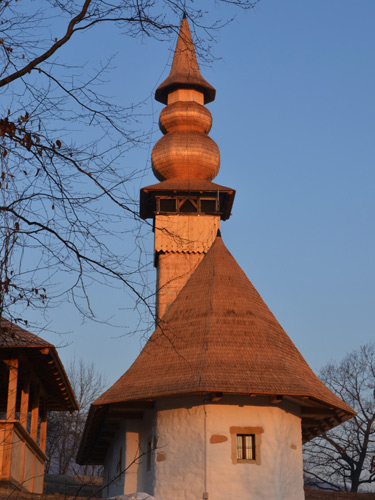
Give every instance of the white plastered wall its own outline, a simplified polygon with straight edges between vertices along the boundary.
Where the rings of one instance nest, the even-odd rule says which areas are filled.
[[[188,406],[185,399],[174,400],[170,400],[160,403],[156,416],[156,430],[158,442],[154,465],[154,488],[148,491],[160,500],[200,500],[204,491],[209,493],[209,500],[226,500],[233,497],[249,500],[304,500],[302,462],[301,421],[298,415],[298,408],[288,404],[271,405],[260,402],[256,405],[243,404],[239,399],[237,404],[226,404],[220,403],[200,405],[192,398]],[[260,463],[232,463],[232,451],[231,428],[252,427],[263,431],[257,438],[261,440],[260,447]]]

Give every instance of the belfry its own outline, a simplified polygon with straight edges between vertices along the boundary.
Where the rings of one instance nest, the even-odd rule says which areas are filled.
[[[224,244],[220,234],[220,222],[230,217],[235,191],[212,182],[220,168],[220,154],[216,143],[208,136],[211,126],[211,114],[205,106],[215,98],[215,89],[201,76],[187,19],[183,17],[170,74],[156,91],[155,98],[166,105],[160,116],[160,128],[163,134],[152,151],[152,170],[160,182],[141,189],[140,216],[153,219],[155,234],[155,265],[157,269],[157,327],[133,364],[118,381],[92,404],[78,455],[79,464],[104,464],[105,496],[144,492],[161,500],[180,498],[187,500],[224,500],[229,496],[252,500],[303,500],[302,443],[350,418],[355,413],[316,377]]]

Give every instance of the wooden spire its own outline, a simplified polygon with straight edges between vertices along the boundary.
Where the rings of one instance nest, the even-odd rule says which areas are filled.
[[[213,100],[215,96],[215,89],[205,81],[200,73],[193,43],[187,19],[184,17],[182,22],[170,74],[156,91],[155,98],[168,105],[161,112],[159,126],[164,135],[156,144],[152,153],[152,163],[153,171],[158,180],[162,181],[171,179],[178,180],[203,180],[210,181],[216,177],[220,167],[220,154],[217,144],[208,136],[212,123],[211,113],[203,104]]]
[[[186,16],[184,15],[181,24],[174,56],[170,73],[166,80],[157,88],[155,95],[155,99],[163,104],[167,104],[168,94],[176,89],[186,88],[198,90],[204,94],[204,103],[207,104],[215,99],[216,90],[203,78],[200,72],[196,56],[194,45]]]

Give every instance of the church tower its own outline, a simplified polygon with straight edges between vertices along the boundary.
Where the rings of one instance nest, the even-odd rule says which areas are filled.
[[[205,105],[215,98],[215,90],[201,77],[187,20],[183,18],[170,74],[156,91],[156,99],[166,105],[160,116],[160,128],[164,135],[156,144],[152,153],[153,170],[160,183],[141,189],[141,217],[153,219],[155,234],[155,260],[158,276],[157,295],[158,321],[154,332],[131,367],[105,392],[91,406],[79,451],[78,464],[104,464],[104,497],[142,492],[162,500],[225,500],[229,497],[244,500],[304,500],[302,444],[350,418],[355,412],[317,378],[224,244],[219,231],[220,221],[229,219],[235,190],[212,183],[220,167],[219,148],[208,135],[211,125],[211,115]]]
[[[220,220],[225,220],[229,218],[235,192],[234,190],[212,183],[220,169],[220,155],[218,146],[208,135],[212,125],[212,117],[210,111],[204,106],[214,100],[216,90],[201,76],[187,19],[183,17],[170,73],[166,80],[157,89],[155,95],[156,100],[166,105],[160,115],[160,129],[164,135],[156,144],[152,152],[152,166],[154,174],[160,183],[142,189],[140,211],[142,218],[153,218],[155,234],[155,265],[157,269],[157,317],[162,317],[212,244],[220,227]]]

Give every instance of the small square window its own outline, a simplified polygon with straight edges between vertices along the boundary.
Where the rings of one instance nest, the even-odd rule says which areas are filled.
[[[254,464],[261,465],[261,436],[264,431],[262,427],[230,427],[231,443],[231,455],[233,464]]]
[[[256,452],[255,445],[255,434],[237,434],[237,460],[255,460],[256,456],[255,457]]]
[[[159,201],[159,206],[160,212],[176,212],[176,199],[170,198],[161,198]]]
[[[200,202],[200,208],[202,213],[215,213],[218,211],[217,206],[217,200],[215,199],[201,199]]]

